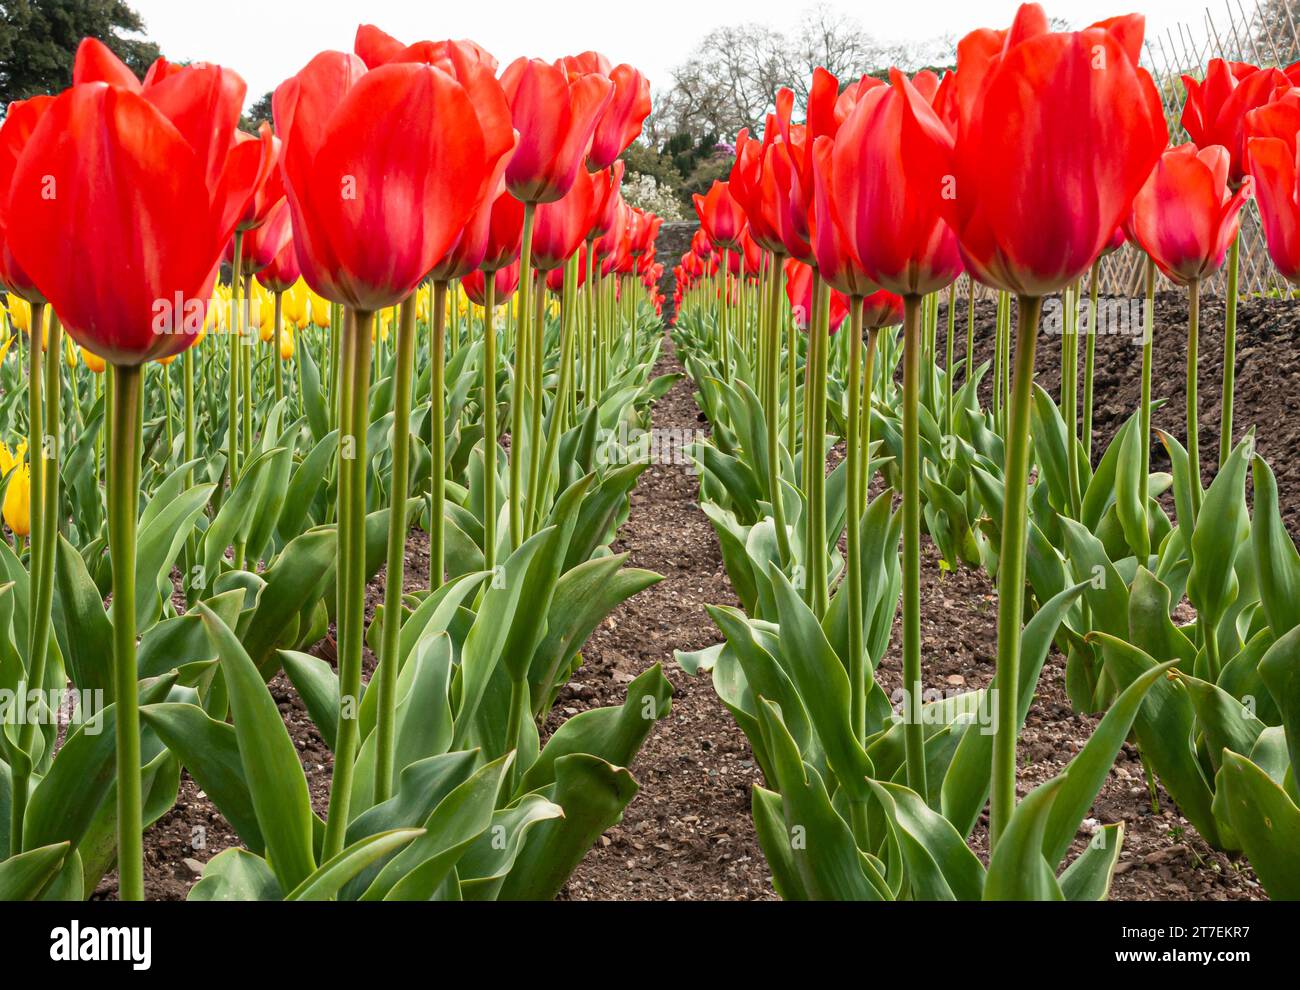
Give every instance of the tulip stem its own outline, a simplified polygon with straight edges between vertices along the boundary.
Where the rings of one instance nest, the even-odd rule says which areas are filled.
[[[944,369],[945,373],[945,402],[947,434],[952,436],[954,429],[953,390],[953,370],[955,350],[954,339],[956,327],[956,316],[955,305],[956,283],[949,283],[947,305],[947,331],[945,361]]]
[[[167,448],[163,458],[164,467],[170,463],[170,459],[175,437],[174,428],[174,412],[171,388],[171,362],[159,365],[159,375],[164,404],[164,418],[167,442]]]
[[[778,330],[778,355],[781,351],[780,340],[782,334],[786,340],[785,352],[787,364],[786,368],[787,402],[786,437],[788,450],[792,458],[797,457],[799,433],[798,424],[797,356],[800,335],[794,327],[788,307],[781,304],[781,298],[785,293],[785,272],[783,264],[776,272],[778,307],[780,315]]]
[[[371,357],[371,334],[375,317],[373,312],[354,310],[349,313],[343,341],[347,349],[342,356],[341,425],[339,452],[338,540],[339,544],[337,630],[340,703],[331,789],[321,862],[327,861],[342,851],[348,822],[354,765],[358,744],[364,620],[367,399]]]
[[[559,379],[547,427],[546,445],[542,463],[544,481],[539,487],[539,494],[548,487],[550,478],[554,476],[561,435],[565,429],[569,398],[573,388],[574,370],[574,326],[577,322],[576,305],[576,283],[578,271],[578,257],[575,253],[566,263],[561,298],[560,330],[561,334],[560,349]],[[541,527],[546,518],[539,498],[537,512],[533,516],[534,530]]]
[[[1188,283],[1189,317],[1186,365],[1186,415],[1188,443],[1187,447],[1190,483],[1191,506],[1194,523],[1199,514],[1202,500],[1202,490],[1199,445],[1198,404],[1198,345],[1200,314],[1200,280],[1193,279]]]
[[[1037,332],[1042,308],[1042,298],[1022,296],[1018,298],[1018,323],[1009,418],[1005,439],[1005,493],[998,570],[998,640],[996,721],[992,770],[990,821],[990,848],[994,851],[1010,820],[1016,804],[1016,756],[1019,727],[1019,677],[1026,564],[1027,490],[1030,461],[1032,389]]]
[[[973,379],[974,369],[974,338],[976,307],[976,284],[973,278],[969,278],[968,287],[968,295],[967,328],[965,354],[964,381],[969,384]]]
[[[772,505],[780,560],[783,567],[788,567],[792,559],[790,541],[786,526],[781,475],[779,377],[781,331],[780,326],[782,288],[780,283],[781,257],[774,254],[771,274],[769,278],[768,317],[766,329],[766,347],[767,355],[764,365],[764,395],[767,407],[767,459],[769,495]]]
[[[593,336],[595,329],[595,276],[594,239],[588,239],[586,243],[586,278],[583,290],[585,309],[585,324],[582,336],[582,365],[583,407],[588,408],[594,404],[596,397],[594,389],[594,358],[595,350]]]
[[[825,437],[824,400],[827,363],[830,295],[826,283],[814,273],[812,291],[813,309],[809,321],[809,357],[806,365],[804,382],[805,404],[804,488],[807,505],[805,524],[805,565],[804,569],[805,599],[810,608],[819,619],[825,614],[827,594],[827,559],[825,531]]]
[[[445,501],[445,346],[448,291],[448,281],[436,281],[433,285],[433,304],[431,308],[430,341],[430,361],[431,483],[429,589],[434,592],[443,585],[445,574],[445,528],[444,523]]]
[[[1062,294],[1064,307],[1063,322],[1061,382],[1061,406],[1065,425],[1067,476],[1069,504],[1068,508],[1073,519],[1078,520],[1081,510],[1080,474],[1078,435],[1078,282],[1064,288]]]
[[[241,373],[241,387],[243,395],[242,432],[242,444],[241,463],[246,465],[251,458],[253,426],[252,419],[252,359],[257,338],[251,334],[251,313],[250,311],[249,334],[242,350]],[[252,297],[251,289],[252,275],[244,275],[244,298],[251,303]],[[237,558],[242,560],[243,554],[242,542],[237,549]]]
[[[534,534],[542,514],[541,470],[542,438],[542,421],[544,413],[544,366],[546,329],[545,310],[546,284],[540,272],[534,287],[532,341],[529,354],[531,381],[529,429],[529,469],[524,536],[525,540]]]
[[[1143,345],[1140,392],[1139,427],[1141,450],[1141,464],[1138,481],[1139,485],[1138,497],[1144,521],[1146,517],[1149,489],[1152,379],[1154,320],[1154,299],[1156,279],[1156,265],[1149,256],[1146,261],[1145,280],[1145,309],[1143,321]],[[1133,548],[1135,552],[1145,550],[1141,562],[1145,564],[1145,557],[1150,551],[1149,538],[1142,541],[1145,546]]]
[[[863,598],[861,564],[861,480],[859,469],[862,456],[862,439],[860,430],[863,299],[857,295],[850,299],[850,327],[848,381],[849,406],[847,416],[847,540],[846,575],[849,609],[848,624],[849,668],[852,724],[855,737],[860,743],[866,739],[866,685],[863,637]]]
[[[283,293],[278,291],[274,295],[274,308],[273,312],[274,326],[273,360],[274,368],[275,397],[278,404],[284,397],[283,378],[281,364],[282,345]]]
[[[497,338],[495,326],[495,272],[485,272],[483,331],[484,337],[482,395],[484,427],[484,489],[483,522],[484,540],[483,551],[485,571],[492,572],[496,567],[497,485],[497,461],[498,447],[496,378],[497,374]]]
[[[909,293],[904,299],[903,404],[903,563],[903,672],[906,773],[908,786],[925,799],[927,791],[925,757],[924,728],[920,716],[921,686],[922,677],[920,633],[920,450],[919,437],[920,365],[922,341],[921,310],[923,297]]]
[[[1093,402],[1095,370],[1095,353],[1097,333],[1099,280],[1100,259],[1093,263],[1089,279],[1090,286],[1089,325],[1086,341],[1082,421],[1082,442],[1087,462],[1091,470],[1092,464]]]
[[[871,328],[867,333],[863,378],[859,433],[863,454],[860,461],[859,482],[859,503],[857,509],[859,520],[864,513],[869,503],[869,489],[872,472],[871,427],[871,411],[874,398],[874,384],[875,362],[879,333],[879,328]]]
[[[723,382],[730,382],[730,365],[728,317],[729,292],[728,288],[729,268],[729,250],[724,248],[722,252],[722,261],[719,272],[721,283],[717,313],[717,331],[719,335],[722,378]]]
[[[182,355],[183,402],[183,460],[187,464],[195,460],[196,437],[195,431],[194,382],[194,350],[198,342],[185,349]],[[187,603],[192,604],[196,599],[196,589],[191,587],[194,563],[197,557],[197,540],[192,533],[186,540],[185,565],[182,583],[186,595]],[[194,480],[193,467],[186,470],[185,485],[187,490],[193,486]]]
[[[416,332],[417,290],[401,304],[395,345],[394,416],[391,446],[390,502],[385,581],[384,612],[378,679],[377,736],[373,803],[378,804],[391,797],[394,772],[396,694],[405,570],[405,547],[407,532],[407,501],[409,489],[409,463],[411,398]]]
[[[229,377],[227,451],[227,470],[230,492],[233,493],[239,472],[238,421],[239,417],[238,378],[241,313],[241,257],[244,232],[238,228],[234,234],[231,303],[228,325],[229,341]]]
[[[1223,468],[1232,450],[1232,445],[1235,379],[1235,359],[1237,328],[1238,291],[1240,260],[1240,233],[1233,238],[1230,249],[1227,270],[1225,326],[1219,454],[1219,468]]]
[[[135,607],[136,537],[141,448],[140,413],[143,375],[142,366],[112,366],[114,377],[108,469],[109,546],[113,576],[111,611],[113,634],[119,893],[121,901],[143,901],[141,748],[138,710]]]
[[[530,341],[532,244],[535,214],[535,204],[525,203],[524,210],[517,309],[518,313],[511,399],[511,447],[509,459],[510,539],[512,550],[523,541],[522,472],[522,450],[524,393],[523,384],[527,345]]]
[[[328,389],[330,421],[331,428],[338,426],[338,399],[340,386],[339,379],[339,344],[342,325],[341,308],[338,303],[330,303],[330,331],[328,339],[329,360],[328,365]]]
[[[30,339],[32,343],[29,418],[32,433],[28,445],[29,472],[30,588],[27,689],[43,694],[47,663],[53,593],[54,553],[58,530],[59,493],[58,468],[61,400],[61,325],[56,314],[51,314],[46,361],[41,354],[44,335],[44,304],[32,305]],[[11,847],[14,854],[22,851],[22,832],[28,795],[31,765],[27,762],[13,768],[11,807]],[[19,750],[29,755],[38,722],[45,714],[28,711],[19,728]]]
[[[993,405],[995,429],[998,435],[1005,436],[1005,428],[1003,410],[1003,378],[1004,374],[1003,355],[1004,318],[1008,297],[1006,291],[1001,291],[998,296],[996,314],[994,349],[994,370]]]

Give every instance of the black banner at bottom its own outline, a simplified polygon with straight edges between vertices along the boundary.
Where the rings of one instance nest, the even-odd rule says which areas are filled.
[[[883,971],[922,976],[928,970],[977,972],[996,958],[1085,974],[1122,970],[1183,972],[1200,969],[1224,975],[1262,965],[1275,969],[1293,964],[1300,913],[1295,904],[1232,902],[1061,904],[785,904],[683,903],[402,904],[99,903],[0,904],[0,948],[8,978],[49,970],[77,976],[109,971],[128,980],[256,974],[345,979],[354,974],[374,979],[378,960],[387,964],[450,959],[491,969],[522,964],[590,972],[649,974],[682,951],[690,954],[693,976],[713,970],[733,976],[746,962],[762,964],[764,976],[807,978],[810,958],[842,964],[859,953],[876,977]]]

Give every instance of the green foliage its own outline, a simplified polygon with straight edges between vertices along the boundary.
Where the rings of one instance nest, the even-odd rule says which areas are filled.
[[[93,37],[102,41],[140,76],[161,53],[159,47],[146,39],[129,36],[142,32],[145,26],[138,13],[125,0],[16,0],[0,6],[0,104],[41,94],[56,92],[70,85],[73,61],[77,47],[84,37]]]

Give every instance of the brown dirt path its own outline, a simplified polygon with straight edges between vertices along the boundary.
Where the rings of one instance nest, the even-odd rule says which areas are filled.
[[[549,727],[585,708],[622,703],[628,681],[655,663],[661,663],[674,689],[672,712],[657,724],[631,769],[642,786],[620,825],[610,829],[575,872],[561,897],[573,900],[745,900],[775,898],[750,817],[750,787],[761,779],[746,739],[716,695],[708,675],[688,676],[673,661],[673,650],[698,650],[721,639],[703,608],[704,604],[738,604],[728,582],[712,526],[699,508],[698,480],[685,464],[651,464],[632,493],[631,513],[612,549],[630,554],[628,564],[664,575],[664,580],[625,603],[596,631],[583,652],[585,664],[561,694]],[[709,430],[694,401],[692,383],[684,377],[653,408],[653,426],[659,430]],[[668,338],[655,374],[684,372]]]

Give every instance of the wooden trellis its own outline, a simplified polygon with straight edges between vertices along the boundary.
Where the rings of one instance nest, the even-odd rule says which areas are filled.
[[[1209,61],[1215,57],[1283,68],[1300,60],[1300,35],[1288,2],[1278,5],[1285,14],[1285,24],[1271,23],[1258,0],[1224,0],[1222,14],[1206,7],[1200,24],[1185,23],[1146,38],[1144,61],[1155,80],[1163,102],[1173,143],[1180,143],[1189,139],[1180,122],[1187,93],[1181,76],[1202,77]],[[1239,291],[1243,295],[1290,291],[1270,262],[1257,208],[1252,201],[1243,213]],[[1103,262],[1100,278],[1103,293],[1119,295],[1137,295],[1141,290],[1145,260],[1138,251],[1129,245]],[[1203,286],[1206,294],[1223,295],[1227,276],[1222,272]]]

